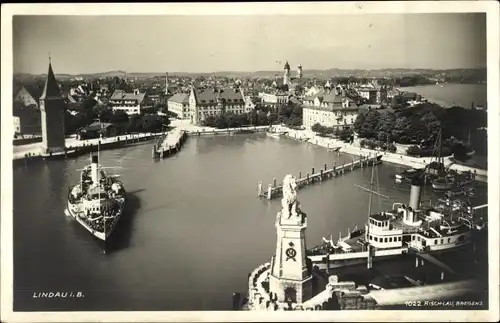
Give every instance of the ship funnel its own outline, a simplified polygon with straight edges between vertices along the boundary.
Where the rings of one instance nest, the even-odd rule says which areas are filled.
[[[421,197],[422,193],[423,179],[418,177],[412,178],[411,185],[410,199],[409,206],[414,210],[418,210],[420,209],[420,205]]]
[[[91,174],[93,183],[96,185],[98,184],[98,157],[97,155],[93,155],[91,159]]]

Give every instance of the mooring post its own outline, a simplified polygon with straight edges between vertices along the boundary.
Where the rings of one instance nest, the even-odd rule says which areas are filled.
[[[307,184],[309,184],[309,173],[307,173],[307,178],[306,176],[307,180]]]
[[[277,181],[276,178],[273,178],[273,187],[276,187],[277,182],[275,181]]]
[[[327,164],[325,164],[324,167],[324,171],[328,170],[327,169]]]
[[[267,199],[270,200],[272,199],[272,186],[270,183],[268,186],[267,197]]]
[[[262,182],[261,180],[258,184],[258,197],[262,196],[263,195],[262,188]]]
[[[311,175],[314,175],[315,174],[315,170],[313,166],[312,170]]]
[[[302,179],[302,175],[300,171],[299,174],[299,179]]]
[[[323,179],[323,170],[321,170],[320,173],[320,181],[324,180]]]

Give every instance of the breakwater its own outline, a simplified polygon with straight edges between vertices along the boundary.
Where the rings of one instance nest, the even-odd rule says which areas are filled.
[[[324,165],[324,169],[320,169],[317,173],[313,167],[311,173],[306,173],[304,177],[300,171],[297,181],[296,179],[297,189],[299,189],[312,184],[320,182],[327,179],[333,178],[346,172],[355,170],[356,169],[376,165],[381,162],[381,155],[373,157],[364,157],[362,156],[357,160],[337,166],[334,162],[333,167],[329,169],[327,164]],[[263,188],[262,182],[258,182],[258,197],[264,197],[270,200],[283,194],[283,185],[277,185],[276,178],[274,178],[273,183],[268,185],[267,189]]]

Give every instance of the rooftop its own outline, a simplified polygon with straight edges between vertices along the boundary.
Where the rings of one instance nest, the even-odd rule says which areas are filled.
[[[115,90],[110,99],[111,100],[128,100],[126,101],[136,100],[140,102],[144,101],[145,93],[136,93],[138,94],[132,93],[128,93],[122,90]]]
[[[177,93],[168,99],[168,102],[174,102],[187,104],[189,101],[189,94],[185,93]]]

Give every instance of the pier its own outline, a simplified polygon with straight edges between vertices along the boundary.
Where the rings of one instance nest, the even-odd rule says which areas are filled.
[[[297,181],[297,189],[335,177],[356,169],[379,164],[381,161],[382,155],[378,155],[374,157],[366,157],[360,156],[358,160],[338,166],[334,164],[332,168],[328,169],[328,165],[324,164],[324,169],[319,170],[319,172],[315,172],[315,168],[312,168],[311,173],[306,173],[304,177],[300,171]],[[258,187],[258,197],[264,197],[270,200],[282,195],[283,185],[277,185],[276,178],[274,178],[272,184],[269,184],[266,190],[263,189],[262,182],[259,182]]]
[[[162,159],[166,157],[170,156],[178,152],[185,141],[187,137],[186,131],[178,129],[174,129],[161,137],[158,141],[153,147],[152,152],[152,158],[157,158]]]

